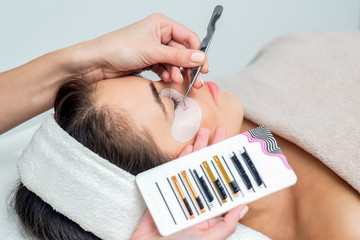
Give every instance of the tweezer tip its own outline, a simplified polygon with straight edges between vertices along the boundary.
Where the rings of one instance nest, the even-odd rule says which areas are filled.
[[[185,101],[186,97],[184,97],[183,100],[184,110],[187,110],[188,108],[186,105]]]

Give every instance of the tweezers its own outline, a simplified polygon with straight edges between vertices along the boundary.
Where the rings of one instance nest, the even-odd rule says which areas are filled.
[[[214,9],[209,23],[207,29],[207,34],[203,40],[202,39],[201,45],[199,50],[204,52],[207,53],[207,51],[211,42],[215,29],[215,25],[217,21],[220,17],[224,8],[220,5],[217,5]],[[188,89],[185,94],[183,99],[184,107],[186,108],[185,100],[187,96],[192,88],[199,73],[201,68],[201,66],[196,68],[191,69],[190,73],[190,77],[191,81]]]

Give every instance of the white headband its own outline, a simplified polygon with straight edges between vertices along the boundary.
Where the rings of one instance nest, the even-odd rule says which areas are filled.
[[[93,233],[100,238],[112,240],[119,239],[129,239],[146,208],[135,182],[135,176],[123,170],[97,155],[74,139],[59,126],[52,115],[47,118],[36,132],[31,141],[24,151],[18,163],[18,169],[21,181],[26,187],[37,195],[44,201],[49,204],[57,211],[77,223],[85,230]]]

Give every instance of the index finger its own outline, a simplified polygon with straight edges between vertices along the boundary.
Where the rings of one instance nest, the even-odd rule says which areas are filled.
[[[173,40],[191,49],[199,49],[201,44],[200,40],[196,34],[192,31],[184,26],[173,20],[165,16],[164,15],[165,21],[161,21],[160,26],[161,36],[161,43],[163,44],[167,44],[172,40]]]
[[[222,141],[226,139],[226,128],[223,126],[219,126],[215,129],[213,137],[211,141],[211,145]]]
[[[224,219],[216,224],[206,233],[207,239],[225,239],[229,237],[230,235],[234,233],[238,224],[239,219],[242,209],[244,209],[244,205],[241,205],[231,210],[225,215]]]
[[[199,150],[208,146],[208,143],[210,134],[210,130],[206,128],[202,128],[198,131],[194,145],[193,151],[195,152],[195,151]]]

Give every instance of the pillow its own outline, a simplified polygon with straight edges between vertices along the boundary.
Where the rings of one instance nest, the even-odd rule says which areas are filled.
[[[223,89],[235,94],[242,102],[246,118],[258,124],[265,124],[275,133],[299,146],[319,159],[360,193],[360,163],[359,158],[360,128],[358,124],[360,116],[360,32],[337,33],[333,32],[309,32],[285,35],[273,41],[264,47],[249,65],[242,71],[213,79]]]

